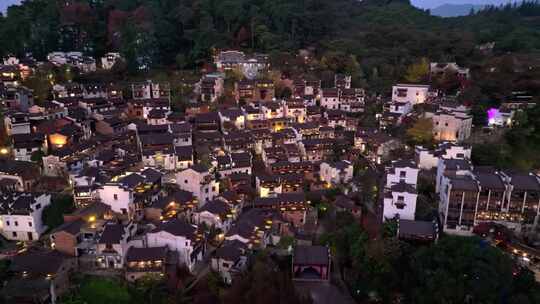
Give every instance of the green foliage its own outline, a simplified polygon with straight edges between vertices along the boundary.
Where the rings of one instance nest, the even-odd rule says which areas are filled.
[[[538,151],[540,148],[540,135],[538,134],[540,129],[540,108],[536,107],[521,113],[517,118],[518,120],[515,126],[506,132],[501,142],[495,143],[478,144],[473,146],[472,160],[475,165],[486,165],[495,166],[502,169],[511,168],[523,170],[529,170],[540,167],[540,155]]]
[[[215,49],[238,48],[264,52],[288,52],[295,54],[298,49],[314,46],[318,50],[319,63],[315,62],[308,68],[325,69],[352,74],[354,84],[367,85],[375,92],[386,92],[391,84],[402,79],[406,73],[410,81],[420,82],[425,70],[425,62],[418,63],[418,58],[427,58],[431,61],[455,61],[467,65],[477,65],[483,55],[474,47],[481,43],[495,41],[495,54],[530,52],[540,49],[540,30],[535,22],[540,13],[538,3],[526,2],[514,7],[494,8],[459,18],[438,18],[410,5],[409,1],[289,0],[230,0],[224,1],[202,0],[163,1],[147,0],[132,1],[124,0],[109,2],[81,0],[65,5],[63,1],[33,0],[10,8],[5,17],[0,17],[0,57],[12,52],[18,56],[31,51],[37,59],[43,60],[48,52],[60,50],[80,50],[99,57],[111,49],[120,50],[128,61],[129,70],[135,73],[140,65],[192,67],[208,59]],[[505,78],[490,77],[484,83],[488,88],[490,79],[495,84],[504,84]]]
[[[277,246],[280,248],[284,249],[288,249],[289,247],[294,245],[295,238],[290,236],[284,236],[282,237],[281,237],[279,242]]]
[[[232,287],[223,295],[221,303],[254,303],[252,304],[275,303],[306,304],[311,303],[310,299],[305,299],[301,297],[295,289],[294,285],[291,278],[290,267],[283,271],[279,269],[274,261],[264,254],[259,254],[255,259],[254,264],[245,275],[239,278],[234,282]]]
[[[481,243],[477,238],[448,237],[441,240],[436,246],[421,248],[414,254],[411,260],[410,274],[407,275],[406,285],[410,287],[410,297],[415,299],[415,303],[501,303],[503,294],[510,292],[514,281],[512,274],[512,261],[499,250],[486,243]],[[444,282],[444,284],[438,284],[434,282]]]
[[[364,247],[367,241],[367,235],[362,229],[360,225],[349,212],[338,212],[336,216],[335,225],[335,229],[323,235],[319,238],[319,243],[330,247],[331,252],[337,261],[340,272],[343,273],[344,268],[353,265],[359,265],[364,254]]]
[[[130,303],[161,304],[167,303],[167,297],[164,296],[167,295],[167,288],[165,282],[161,276],[157,275],[146,275],[139,279],[138,279],[134,287],[129,289],[130,297],[134,300]]]
[[[67,304],[73,304],[77,303],[94,304],[110,303],[121,304],[130,304],[134,299],[129,293],[127,287],[118,281],[110,278],[94,277],[86,277],[81,284],[78,292],[72,294],[60,303]]]
[[[429,73],[430,65],[429,67],[429,62],[427,58],[423,58],[418,62],[413,64],[408,67],[405,75],[404,78],[407,82],[412,83],[418,83],[426,81]]]
[[[177,53],[175,60],[177,65],[179,69],[184,69],[187,65],[187,59],[185,55],[181,53],[179,53],[178,55]]]
[[[45,154],[40,150],[36,151],[31,154],[31,161],[41,164],[42,163],[42,159]]]
[[[388,238],[392,238],[397,236],[397,220],[393,219],[392,220],[388,220],[384,222],[383,227],[383,237]]]
[[[431,145],[433,142],[433,123],[431,119],[427,118],[420,118],[415,122],[413,126],[407,129],[406,133],[409,140],[413,145]]]
[[[53,229],[57,227],[63,223],[63,215],[71,212],[75,209],[72,196],[63,194],[53,195],[51,200],[51,204],[45,208],[42,215],[42,219],[45,224],[49,229]]]

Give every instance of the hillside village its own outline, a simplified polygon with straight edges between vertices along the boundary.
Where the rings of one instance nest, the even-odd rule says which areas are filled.
[[[510,70],[533,80],[540,64],[509,53],[499,62],[478,67],[420,58],[405,69],[400,80],[377,90],[359,77],[360,69],[356,56],[322,53],[315,47],[268,53],[238,47],[209,49],[210,55],[190,69],[179,57],[176,67],[156,67],[142,54],[134,59],[113,48],[96,57],[73,46],[73,51],[52,51],[39,60],[31,54],[6,54],[0,67],[0,303],[407,303],[533,303],[540,298],[540,175],[535,132],[540,116],[537,91],[515,87],[490,107],[477,103],[472,93],[483,76]],[[475,45],[475,56],[490,56],[496,43]]]
[[[72,271],[121,277],[132,283],[148,275],[157,275],[173,286],[183,283],[186,275],[198,278],[212,271],[226,284],[232,284],[249,266],[254,253],[263,250],[292,256],[292,280],[330,281],[333,255],[320,239],[325,222],[340,213],[351,214],[373,239],[381,238],[387,226],[395,225],[395,239],[416,243],[435,243],[442,234],[470,236],[487,233],[495,227],[503,227],[520,238],[538,239],[540,179],[534,172],[524,173],[472,165],[469,140],[474,131],[470,109],[426,84],[394,84],[391,96],[372,96],[365,89],[352,86],[350,74],[335,74],[332,88],[322,87],[321,80],[303,75],[281,75],[276,82],[265,75],[276,74],[264,54],[248,55],[236,50],[220,51],[214,58],[215,70],[202,75],[199,81],[188,84],[192,89],[184,112],[172,111],[170,83],[152,80],[130,83],[100,83],[88,84],[51,82],[52,100],[35,104],[32,90],[19,84],[25,73],[40,68],[41,63],[27,63],[11,56],[4,61],[3,85],[4,131],[8,137],[0,165],[2,195],[1,232],[6,241],[18,244],[10,266],[19,279],[8,281],[6,288],[23,292],[9,295],[24,302],[30,296],[16,284],[37,284],[40,298],[57,302],[70,287],[69,275]],[[516,114],[534,105],[518,98],[503,105],[487,123],[495,128],[510,128]],[[468,70],[453,63],[431,63],[429,72],[432,78],[442,73],[454,73],[465,85],[469,78]],[[84,65],[92,60],[89,72],[96,69],[95,60],[57,52],[48,56],[50,65]],[[418,219],[419,183],[433,185],[432,200],[423,203],[429,210]],[[407,133],[419,132],[432,141],[412,146],[410,136],[391,135],[407,124]],[[110,60],[122,60],[118,53],[101,58],[101,70],[111,68]],[[524,258],[538,254],[533,247],[518,250]],[[373,115],[374,126],[362,126],[362,117]],[[71,202],[63,209],[54,207],[62,199]],[[422,130],[421,121],[428,121],[431,126]]]

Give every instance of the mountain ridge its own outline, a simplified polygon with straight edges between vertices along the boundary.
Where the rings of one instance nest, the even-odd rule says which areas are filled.
[[[445,3],[430,10],[431,15],[435,16],[444,17],[452,17],[465,16],[469,14],[471,10],[478,11],[490,4],[481,4],[477,5],[473,4],[455,4]]]

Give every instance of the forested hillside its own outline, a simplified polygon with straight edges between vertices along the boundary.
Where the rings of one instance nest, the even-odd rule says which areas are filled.
[[[0,21],[0,55],[32,53],[36,59],[43,59],[48,52],[59,50],[80,50],[97,57],[109,51],[118,50],[131,62],[136,58],[149,58],[153,67],[178,64],[182,67],[193,67],[208,59],[213,48],[239,48],[276,54],[281,51],[292,51],[302,48],[314,47],[317,57],[342,58],[352,55],[358,64],[355,75],[356,81],[377,90],[382,90],[405,74],[407,67],[425,57],[433,61],[454,61],[467,66],[481,65],[486,61],[509,52],[523,54],[535,60],[540,49],[540,4],[536,1],[525,2],[519,6],[508,6],[501,8],[491,8],[473,15],[456,18],[440,18],[411,6],[408,0],[335,0],[331,1],[321,0],[73,0],[67,1],[27,0],[20,6],[12,6]],[[478,51],[477,45],[495,41],[495,47],[488,57]],[[347,68],[342,63],[334,66],[338,71]]]

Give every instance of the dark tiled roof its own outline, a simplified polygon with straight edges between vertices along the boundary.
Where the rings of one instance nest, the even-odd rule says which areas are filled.
[[[126,255],[126,262],[152,261],[159,260],[164,261],[166,260],[168,248],[165,246],[161,247],[141,248],[130,247]]]
[[[145,145],[160,145],[173,144],[174,138],[172,134],[168,133],[151,133],[153,134],[148,134],[140,135],[140,139],[142,144]]]
[[[175,147],[175,153],[178,157],[178,160],[181,161],[188,161],[193,160],[193,147],[191,146],[177,146],[179,147]]]
[[[428,221],[423,221],[407,220],[399,219],[399,236],[405,235],[424,236],[429,236],[433,237],[435,235],[435,231],[434,224]]]
[[[84,221],[80,219],[70,222],[66,222],[61,225],[54,230],[53,233],[57,233],[62,231],[68,233],[72,235],[77,235],[80,231],[80,230],[84,223]]]
[[[402,159],[400,160],[399,160],[392,162],[392,166],[395,168],[417,168],[417,165],[411,160],[406,160]]]
[[[133,173],[129,175],[122,178],[119,182],[121,184],[125,187],[132,189],[141,184],[145,182],[145,178],[142,176],[136,173]]]
[[[265,197],[263,198],[259,197],[254,200],[253,205],[260,207],[269,207],[292,203],[305,203],[306,201],[305,195],[302,193],[282,193],[275,197]]]
[[[242,243],[238,241],[227,243],[215,251],[215,257],[218,258],[224,259],[224,260],[236,262],[242,255],[241,245],[239,245],[244,243]]]
[[[537,178],[533,175],[521,174],[513,174],[509,176],[511,177],[511,183],[514,187],[514,189],[523,190],[536,191],[540,191],[540,185]]]
[[[144,176],[147,182],[155,183],[161,179],[163,175],[162,173],[156,170],[151,168],[146,168],[148,169],[143,170],[140,174]]]
[[[124,227],[122,224],[109,224],[105,225],[104,230],[99,240],[99,244],[119,244],[125,232]]]
[[[175,202],[179,204],[185,204],[190,202],[193,201],[194,197],[192,193],[188,191],[180,190],[178,190],[166,196],[161,198],[154,203],[152,205],[153,208],[158,208],[162,209],[172,202]]]
[[[390,189],[394,192],[401,192],[416,193],[416,189],[411,185],[404,182],[400,182],[396,184],[391,186]]]
[[[471,168],[471,164],[467,160],[459,159],[445,159],[444,161],[445,169],[448,170],[470,170]]]
[[[479,181],[481,187],[485,189],[493,189],[504,190],[505,186],[503,181],[501,177],[497,174],[493,173],[475,172],[476,179]]]
[[[477,182],[473,180],[470,176],[452,176],[451,175],[450,180],[452,187],[452,189],[466,191],[478,191],[478,186]]]
[[[60,268],[63,263],[68,257],[56,251],[42,251],[38,252],[30,252],[18,255],[14,257],[10,266],[11,270],[18,272],[26,272],[33,275],[41,275],[54,274],[58,272]]]
[[[150,119],[158,119],[165,118],[166,116],[167,111],[158,109],[153,109],[149,112],[148,117]]]
[[[18,214],[28,214],[33,211],[31,207],[35,202],[35,196],[31,194],[27,193],[21,193],[15,192],[13,193],[0,193],[0,212],[6,212]]]
[[[34,163],[30,162],[22,161],[8,160],[2,159],[0,162],[0,172],[6,173],[12,175],[20,176],[24,179],[28,179],[36,177],[39,175],[39,169]]]
[[[298,246],[300,245],[294,247],[293,264],[312,265],[329,265],[329,257],[330,253],[328,248],[324,246]]]
[[[272,218],[276,216],[276,214],[274,211],[270,211],[257,209],[251,209],[242,213],[239,218],[233,226],[229,230],[226,235],[229,236],[238,235],[244,238],[249,239],[254,233],[256,227],[262,227],[265,225],[265,221]]]
[[[87,215],[98,215],[98,217],[102,216],[105,213],[111,210],[111,208],[109,205],[99,202],[95,202],[83,208],[79,209],[76,210],[72,215],[86,216]]]
[[[172,220],[164,223],[163,223],[152,232],[157,232],[164,231],[176,236],[182,236],[191,239],[193,239],[197,230],[195,227],[183,220],[176,218]]]
[[[208,167],[202,164],[196,164],[192,166],[191,169],[199,173],[205,173],[209,171]]]
[[[217,200],[217,199],[206,203],[197,211],[200,212],[206,211],[208,212],[221,217],[225,217],[231,210],[228,204],[221,200]]]

